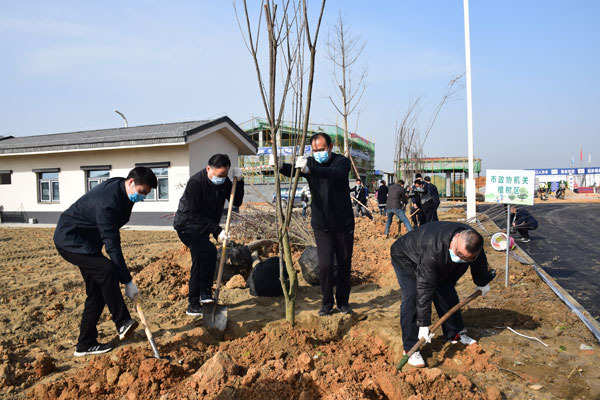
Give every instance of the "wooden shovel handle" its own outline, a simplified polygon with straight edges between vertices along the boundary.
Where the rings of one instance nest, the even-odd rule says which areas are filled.
[[[222,249],[218,272],[217,279],[214,302],[215,306],[215,310],[217,304],[219,295],[226,255],[226,246],[227,242],[223,241]],[[235,176],[233,179],[233,183],[229,200],[227,217],[226,222],[225,229],[225,233],[228,234],[229,232],[231,218],[237,183],[237,179]]]
[[[434,332],[436,330],[449,318],[457,311],[464,306],[482,294],[482,292],[478,289],[472,294],[468,297],[464,299],[453,307],[445,314],[431,327],[430,332]],[[416,352],[422,346],[425,341],[425,338],[421,338],[400,361],[397,367],[399,370],[404,366],[412,354]]]

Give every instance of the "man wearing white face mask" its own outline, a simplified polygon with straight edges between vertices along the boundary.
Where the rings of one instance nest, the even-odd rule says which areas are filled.
[[[349,303],[351,262],[353,248],[354,226],[354,216],[349,191],[348,179],[351,166],[350,160],[344,156],[332,152],[333,145],[330,137],[324,133],[316,133],[311,138],[312,156],[301,156],[297,158],[295,168],[299,168],[302,176],[308,181],[311,197],[311,225],[314,232],[320,271],[320,284],[323,295],[320,316],[330,315],[333,311],[334,301],[333,287],[336,286],[335,301],[338,310],[344,314],[352,313]],[[286,176],[291,176],[296,172],[292,165],[279,162],[279,171]],[[337,282],[333,276],[334,253],[337,260]]]
[[[401,322],[403,345],[406,354],[422,337],[429,343],[433,336],[428,327],[431,322],[431,302],[433,302],[440,318],[459,302],[455,286],[457,282],[469,267],[474,283],[484,296],[490,291],[489,283],[495,275],[493,271],[488,270],[487,258],[483,249],[483,237],[467,225],[456,222],[444,221],[429,223],[409,232],[397,240],[391,247],[392,264],[402,291],[401,314]],[[460,342],[466,345],[473,344],[475,340],[466,335],[463,319],[459,310],[455,313],[442,325],[444,337],[452,343]],[[417,350],[407,363],[416,367],[425,367],[425,362]]]
[[[119,287],[119,282],[125,285],[126,296],[133,300],[139,292],[127,268],[121,247],[119,229],[128,222],[134,203],[142,201],[151,190],[157,187],[157,178],[150,168],[137,167],[129,172],[127,178],[111,178],[95,187],[79,199],[60,216],[54,235],[55,246],[62,257],[79,268],[85,283],[86,297],[80,328],[80,332],[74,355],[81,356],[109,352],[113,346],[109,343],[100,344],[97,340],[98,334],[96,326],[104,308],[107,304],[121,341],[129,336],[138,325],[137,321],[131,319]],[[103,246],[111,259],[107,259],[102,253]]]
[[[229,199],[232,191],[232,181],[227,177],[232,163],[226,154],[215,154],[209,159],[207,167],[191,177],[180,200],[174,220],[174,227],[180,239],[190,250],[192,261],[189,283],[189,287],[187,315],[196,316],[202,315],[202,309],[201,304],[213,303],[212,286],[217,257],[217,251],[215,245],[210,242],[210,234],[221,243],[229,238],[219,224],[223,213],[225,201]],[[232,176],[238,179],[233,205],[238,208],[242,203],[244,192],[244,185],[241,168],[232,168]]]

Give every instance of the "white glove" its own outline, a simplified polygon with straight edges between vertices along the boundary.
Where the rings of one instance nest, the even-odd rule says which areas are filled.
[[[269,157],[269,165],[276,167],[275,166],[275,158],[273,154],[270,154]],[[278,156],[277,163],[277,170],[280,170],[283,166],[283,161],[280,156],[279,158]]]
[[[419,340],[423,338],[424,338],[427,343],[431,343],[431,339],[435,336],[434,335],[433,333],[429,333],[429,328],[427,327],[419,327],[418,338]]]
[[[243,177],[241,168],[235,167],[232,170],[232,176],[238,180],[238,181],[242,179],[242,177]]]
[[[139,294],[139,291],[137,287],[133,282],[134,281],[131,281],[125,285],[125,293],[128,298],[133,301],[134,301],[135,297]]]
[[[310,170],[308,166],[307,167],[308,157],[306,156],[298,156],[296,160],[295,167],[296,168],[300,168],[300,171],[305,174],[308,174]]]
[[[219,233],[217,241],[218,240],[220,242],[228,242],[230,238],[229,239],[229,235],[224,231],[226,230],[223,230]]]
[[[481,291],[481,296],[483,297],[490,291],[490,287],[488,283],[487,285],[483,286],[476,286],[476,290],[477,289]]]

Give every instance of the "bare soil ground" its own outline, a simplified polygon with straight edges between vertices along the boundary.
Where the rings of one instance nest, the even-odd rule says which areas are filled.
[[[220,301],[229,307],[229,323],[225,333],[208,332],[200,320],[185,315],[190,256],[174,232],[122,230],[123,251],[141,292],[142,304],[160,350],[169,360],[155,360],[141,328],[134,337],[106,355],[78,358],[72,357],[85,297],[83,281],[77,268],[62,260],[52,245],[52,229],[28,228],[0,228],[0,398],[74,399],[197,399],[405,399],[600,399],[600,374],[597,342],[585,327],[537,276],[531,267],[511,261],[510,288],[504,288],[504,255],[485,245],[490,264],[499,273],[488,296],[475,300],[462,312],[467,326],[478,345],[447,344],[439,335],[421,350],[430,368],[418,370],[407,366],[400,373],[394,366],[402,356],[399,320],[400,294],[388,253],[398,226],[394,223],[390,240],[383,237],[384,221],[379,216],[374,224],[365,218],[357,220],[353,266],[353,287],[350,300],[356,314],[318,317],[320,290],[301,281],[297,306],[297,327],[291,328],[284,320],[283,298],[254,298],[247,288],[224,289]],[[115,339],[116,332],[106,310],[99,325],[100,341]],[[475,290],[468,272],[456,288],[463,298]],[[548,346],[511,334],[506,326],[544,341]],[[460,209],[453,209],[441,215],[441,219],[465,218]],[[593,350],[580,350],[581,344],[593,346]],[[494,228],[486,225],[491,235]]]

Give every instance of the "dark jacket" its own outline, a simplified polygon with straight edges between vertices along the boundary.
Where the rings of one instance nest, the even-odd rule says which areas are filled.
[[[474,283],[478,286],[484,286],[492,280],[494,275],[488,269],[488,263],[483,249],[475,261],[468,263],[455,263],[451,261],[449,253],[449,245],[454,235],[459,232],[471,228],[463,223],[444,221],[442,222],[431,222],[409,232],[398,239],[391,247],[391,255],[393,260],[415,276],[417,291],[417,326],[429,326],[431,319],[431,303],[438,284],[445,282],[455,283],[466,271],[469,266]]]
[[[389,186],[386,206],[389,209],[403,209],[408,202],[407,192],[405,187],[404,187],[399,184],[393,184]]]
[[[414,193],[419,195],[418,196],[420,201],[420,205],[422,206],[431,201],[432,201],[432,196],[429,190],[429,189],[428,185],[424,183],[422,187],[417,187],[416,184],[413,188]]]
[[[309,174],[301,174],[308,182],[311,195],[311,224],[313,228],[323,231],[342,231],[354,229],[354,216],[349,191],[348,179],[351,166],[350,160],[342,155],[331,153],[330,160],[320,165],[312,156],[308,157]],[[291,164],[284,163],[280,171],[283,175],[290,176],[295,172]]]
[[[425,182],[425,186],[426,186],[428,191],[431,196],[432,201],[433,199],[433,204],[437,206],[440,204],[439,193],[436,185],[433,184],[428,182]]]
[[[386,205],[389,189],[387,185],[381,185],[378,190],[377,193],[377,200],[380,206],[382,205]]]
[[[526,210],[522,208],[518,208],[516,212],[516,219],[514,213],[511,213],[511,226],[513,222],[518,230],[520,228],[533,230],[538,227],[538,221]]]
[[[356,186],[350,190],[354,198],[364,205],[366,205],[367,195],[367,191],[366,187],[361,185],[362,186]]]
[[[127,268],[122,252],[119,229],[129,221],[132,209],[134,203],[130,201],[125,189],[125,178],[111,178],[97,186],[81,197],[64,212],[60,216],[54,235],[54,242],[57,247],[73,253],[90,255],[101,254],[103,245],[117,269],[120,282],[124,284],[130,282],[132,278]]]
[[[193,229],[199,234],[213,234],[216,238],[222,230],[219,223],[223,214],[225,201],[230,198],[232,187],[232,182],[228,177],[222,185],[215,185],[208,177],[206,168],[193,175],[188,181],[184,193],[179,202],[178,209],[175,216],[173,225],[176,230]],[[238,208],[242,203],[244,192],[244,180],[237,182],[233,205]]]

